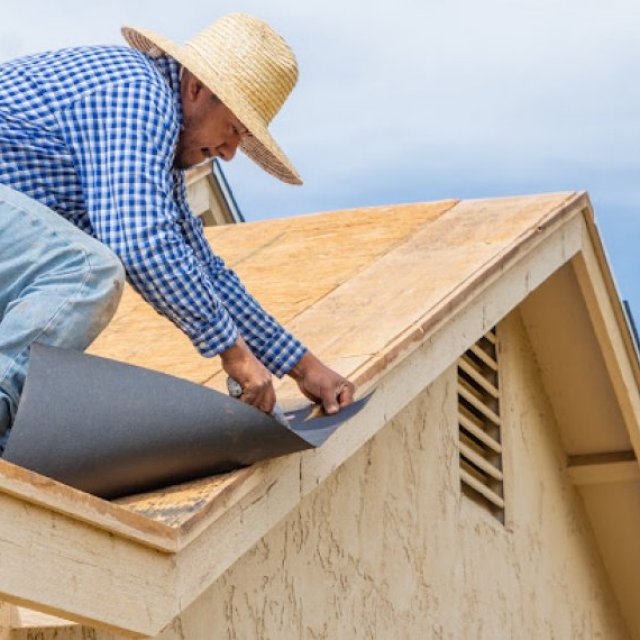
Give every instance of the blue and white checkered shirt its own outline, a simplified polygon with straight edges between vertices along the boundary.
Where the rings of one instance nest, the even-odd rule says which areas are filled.
[[[229,348],[241,333],[255,355],[278,377],[292,369],[306,349],[256,302],[236,276],[212,250],[203,235],[201,222],[193,215],[187,203],[183,172],[173,168],[174,154],[182,122],[178,63],[167,57],[153,59],[133,49],[116,45],[67,49],[17,59],[0,65],[0,182],[22,192],[48,206],[107,245],[121,258],[131,284],[159,311],[186,333],[203,356],[213,356]]]

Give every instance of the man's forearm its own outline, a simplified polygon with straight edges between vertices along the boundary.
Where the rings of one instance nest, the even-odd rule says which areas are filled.
[[[290,371],[300,360],[307,350],[305,346],[289,332],[272,316],[261,305],[246,289],[234,271],[222,265],[212,276],[213,285],[220,300],[254,355],[277,377],[281,377]]]

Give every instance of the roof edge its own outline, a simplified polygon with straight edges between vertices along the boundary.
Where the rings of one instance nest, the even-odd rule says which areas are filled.
[[[28,503],[42,507],[93,527],[106,531],[165,553],[174,553],[177,549],[177,533],[172,527],[135,513],[105,500],[78,490],[59,482],[0,459],[0,492]]]
[[[592,205],[586,193],[588,208],[585,212],[585,220],[590,239],[607,288],[617,322],[620,329],[628,356],[633,369],[636,382],[640,389],[640,360],[630,325],[627,321],[621,296],[618,291],[613,272],[608,260],[602,239],[598,230]]]

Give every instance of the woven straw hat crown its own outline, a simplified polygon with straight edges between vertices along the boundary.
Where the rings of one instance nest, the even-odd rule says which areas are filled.
[[[264,22],[248,14],[231,14],[221,18],[183,45],[179,45],[151,31],[129,27],[122,27],[123,36],[130,45],[156,58],[166,53],[190,71],[224,103],[248,130],[239,145],[242,150],[268,172],[286,182],[301,185],[301,179],[289,160],[268,131],[268,126],[291,92],[298,78],[298,69],[295,56],[283,38]]]

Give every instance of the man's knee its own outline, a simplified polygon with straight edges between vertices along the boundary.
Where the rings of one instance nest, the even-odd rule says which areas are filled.
[[[105,245],[100,245],[91,260],[91,268],[93,281],[92,286],[96,304],[96,319],[99,326],[98,332],[105,327],[115,313],[124,289],[125,271],[119,258]]]

